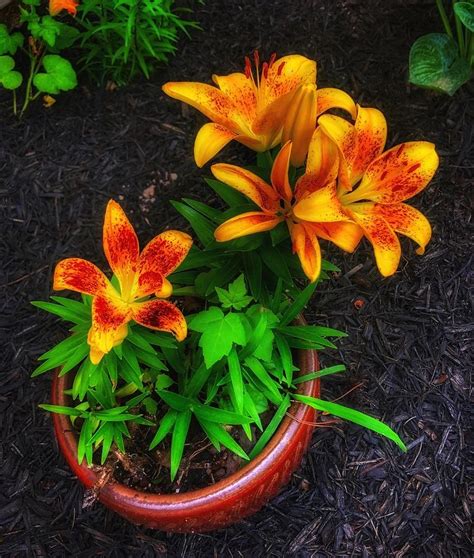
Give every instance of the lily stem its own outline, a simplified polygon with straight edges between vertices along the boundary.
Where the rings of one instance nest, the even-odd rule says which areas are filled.
[[[176,296],[200,296],[192,285],[187,287],[183,287],[177,288],[173,290],[173,295]]]

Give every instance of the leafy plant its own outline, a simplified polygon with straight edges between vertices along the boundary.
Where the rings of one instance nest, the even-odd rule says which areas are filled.
[[[411,49],[409,63],[410,82],[416,85],[452,95],[464,84],[471,79],[474,69],[474,0],[462,1],[453,0],[452,4],[451,17],[447,15],[443,0],[435,0],[446,33],[433,33],[423,36],[416,40]],[[455,28],[453,32],[453,23]]]
[[[23,26],[24,31],[9,33],[5,24],[0,24],[0,72],[0,86],[12,91],[13,101],[13,113],[21,117],[25,112],[32,101],[45,94],[45,102],[48,106],[55,101],[50,95],[56,95],[63,91],[69,91],[77,86],[76,73],[69,61],[58,53],[71,46],[78,34],[75,28],[59,21],[51,15],[41,15],[41,0],[23,0],[20,4],[20,22]],[[14,56],[21,53],[27,57],[29,62],[28,70],[24,77],[15,67],[15,61]],[[19,107],[17,92],[24,83],[25,87],[23,101]]]
[[[182,19],[179,15],[191,11],[174,7],[174,0],[84,0],[79,9],[79,21],[82,28],[78,43],[83,54],[79,62],[81,69],[85,71],[99,84],[111,80],[120,86],[128,83],[141,72],[147,79],[159,65],[166,62],[171,54],[175,53],[177,40],[180,32],[188,33],[188,29],[198,27],[196,23]]]

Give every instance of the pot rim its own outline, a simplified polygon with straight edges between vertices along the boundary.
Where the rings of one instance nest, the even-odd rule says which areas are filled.
[[[234,473],[210,486],[175,494],[160,494],[142,491],[114,481],[109,482],[100,488],[101,499],[114,500],[120,499],[124,504],[142,508],[167,509],[178,504],[183,509],[205,504],[218,498],[224,499],[237,492],[244,490],[249,482],[263,474],[280,455],[284,453],[284,449],[303,425],[308,424],[306,416],[314,411],[301,402],[294,401],[289,408],[285,417],[277,430],[260,454]],[[52,415],[56,437],[61,450],[74,474],[90,489],[99,482],[99,476],[93,469],[88,467],[85,460],[79,465],[77,458],[77,435],[72,426],[69,416],[53,413]],[[59,370],[56,369],[52,386],[52,402],[58,405],[67,405],[71,400],[64,392],[71,380],[66,375],[59,378]],[[319,369],[319,363],[316,350],[297,350],[298,362],[301,371],[306,374]],[[298,392],[306,395],[319,396],[320,388],[320,378],[301,383]]]

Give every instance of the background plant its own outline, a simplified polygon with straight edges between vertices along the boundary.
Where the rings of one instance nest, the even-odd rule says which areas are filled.
[[[0,86],[12,92],[14,114],[21,116],[25,113],[30,103],[43,94],[45,95],[45,103],[50,104],[54,102],[52,95],[56,95],[63,91],[74,89],[77,85],[76,73],[70,62],[58,53],[71,46],[78,34],[75,28],[60,21],[51,15],[42,13],[40,0],[24,0],[19,4],[21,30],[10,33],[6,25],[0,23]],[[18,70],[23,66],[17,63],[21,54],[26,55],[28,62],[28,69],[22,73]],[[24,84],[23,99],[19,105],[19,90]]]
[[[474,69],[474,0],[461,1],[453,0],[451,4],[451,9],[446,10],[443,0],[435,0],[446,33],[433,33],[423,36],[416,40],[411,49],[409,63],[409,76],[410,82],[416,85],[453,95],[462,85],[471,79]]]
[[[180,15],[191,10],[174,7],[174,0],[84,0],[78,10],[82,31],[77,43],[83,53],[79,61],[82,70],[86,72],[98,83],[104,83],[111,80],[120,85],[124,85],[141,73],[148,79],[159,64],[165,63],[170,55],[176,51],[176,42],[180,32],[188,33],[188,29],[198,27],[196,23],[182,19]]]

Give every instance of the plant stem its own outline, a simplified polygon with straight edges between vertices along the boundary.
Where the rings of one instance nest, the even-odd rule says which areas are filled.
[[[454,10],[454,6],[458,0],[453,0],[453,12],[455,21],[456,31],[458,39],[458,47],[459,53],[462,57],[466,57],[467,53],[465,49],[465,44],[463,30],[463,26],[456,13]]]
[[[450,25],[449,20],[444,7],[443,2],[442,0],[436,0],[436,4],[442,21],[447,34],[451,39],[455,40],[453,32]]]
[[[32,82],[34,74],[36,62],[36,57],[30,53],[30,71],[27,83],[24,102],[20,114],[21,119],[28,106],[30,101],[31,95],[31,90]]]
[[[16,90],[13,90],[13,112],[16,117],[17,114],[17,103]]]

